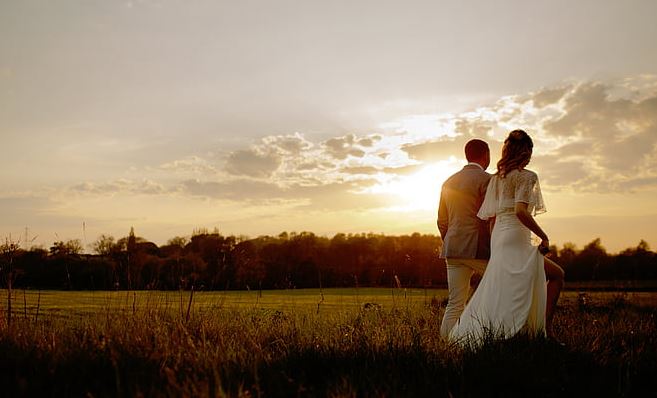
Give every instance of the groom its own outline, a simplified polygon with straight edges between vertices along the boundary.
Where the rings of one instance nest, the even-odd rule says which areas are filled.
[[[448,302],[440,330],[441,335],[446,337],[462,313],[469,294],[471,277],[474,272],[483,273],[490,255],[490,235],[489,222],[478,219],[477,214],[483,201],[491,175],[485,171],[490,163],[490,151],[487,143],[478,139],[468,141],[465,147],[465,155],[469,163],[460,171],[448,178],[442,186],[437,223],[443,242],[441,257],[446,259],[448,287]]]

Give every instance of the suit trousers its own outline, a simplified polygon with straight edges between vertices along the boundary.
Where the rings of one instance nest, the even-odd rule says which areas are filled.
[[[474,272],[483,274],[485,270],[488,260],[478,259],[456,258],[446,258],[447,270],[448,292],[448,301],[440,329],[441,336],[447,337],[463,311],[467,300],[470,295],[470,280]]]

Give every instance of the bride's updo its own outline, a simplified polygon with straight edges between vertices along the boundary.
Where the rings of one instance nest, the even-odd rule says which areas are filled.
[[[528,164],[531,158],[533,146],[533,142],[529,135],[524,130],[517,129],[510,132],[503,145],[501,158],[497,164],[497,173],[500,177],[504,177],[513,170],[520,170]]]

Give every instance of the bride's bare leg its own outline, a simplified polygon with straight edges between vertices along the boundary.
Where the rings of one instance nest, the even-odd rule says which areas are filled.
[[[564,284],[564,277],[565,275],[563,269],[553,261],[546,257],[544,259],[544,265],[547,281],[547,292],[546,315],[546,330],[549,337],[553,337],[552,325],[552,321],[556,307],[557,302]]]

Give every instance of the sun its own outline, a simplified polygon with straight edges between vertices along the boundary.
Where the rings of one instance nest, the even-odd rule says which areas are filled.
[[[393,205],[388,209],[392,211],[436,211],[440,194],[440,190],[443,183],[450,175],[459,170],[462,166],[460,162],[454,158],[434,163],[428,164],[415,173],[405,176],[394,176],[389,180],[376,185],[371,189],[371,193],[383,194],[388,196],[392,199]]]

